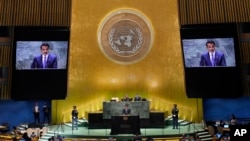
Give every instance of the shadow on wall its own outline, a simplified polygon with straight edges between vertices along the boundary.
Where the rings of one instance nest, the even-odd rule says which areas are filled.
[[[4,122],[8,122],[11,126],[17,126],[24,123],[26,124],[33,123],[34,121],[34,117],[32,109],[35,104],[36,101],[20,101],[4,100],[0,100],[0,111],[1,115],[0,120],[0,124]],[[42,108],[45,102],[46,102],[49,107],[51,107],[51,101],[37,101],[40,108],[39,109],[41,110],[39,110],[41,114],[40,115],[40,120],[43,121],[43,119]]]
[[[249,110],[250,104],[250,97],[239,97],[241,98],[227,99],[218,99],[214,98],[210,99],[203,99],[203,105],[204,117],[205,121],[214,120],[212,121],[221,120],[225,120],[225,121],[230,119],[231,114],[234,114],[236,117],[241,118],[250,118],[250,114]]]

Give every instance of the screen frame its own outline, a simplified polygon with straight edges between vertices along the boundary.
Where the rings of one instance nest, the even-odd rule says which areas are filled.
[[[12,67],[12,78],[11,85],[12,83],[11,92],[11,98],[15,100],[50,100],[65,99],[67,95],[68,75],[68,67],[70,43],[70,32],[69,27],[32,27],[27,26],[23,27],[15,27],[14,30],[13,50]],[[66,69],[41,69],[33,70],[35,69],[17,70],[15,69],[16,63],[16,41],[66,41],[68,42],[66,66]]]
[[[205,38],[187,39],[183,39],[181,40],[182,44],[182,50],[184,61],[184,67],[186,68],[205,67],[212,67],[210,66],[200,66],[200,62],[201,58],[202,55],[206,55],[208,52],[206,45],[207,41],[213,41],[215,44],[215,51],[218,52],[222,53],[225,58],[226,64],[226,66],[212,66],[215,67],[236,67],[235,50],[234,51],[235,45],[234,37],[225,37],[223,38]],[[224,44],[227,40],[233,43],[229,44],[228,43],[226,48],[222,45],[216,45],[222,42],[224,42]],[[190,42],[194,44],[197,44],[198,42],[199,46],[195,46],[187,47],[185,43],[187,42]],[[197,58],[193,59],[189,59],[191,58],[190,55],[193,58],[194,58],[194,54],[192,55],[191,53],[195,53],[196,57]],[[197,62],[196,63],[192,63],[193,62]],[[187,63],[190,62],[192,62],[191,63]],[[201,43],[202,41],[202,45]],[[187,49],[188,48],[190,49]]]
[[[49,54],[56,56],[57,68],[45,68],[48,69],[67,69],[68,52],[68,48],[69,46],[68,41],[18,41],[14,42],[16,43],[16,64],[15,69],[17,70],[38,69],[44,69],[42,68],[31,68],[31,64],[35,57],[38,57],[38,59],[41,55],[41,51],[40,46],[45,43],[49,44]],[[59,47],[66,50],[66,54],[64,55],[60,55]],[[18,64],[23,64],[26,63],[23,69],[23,66],[20,68]],[[21,47],[20,44],[25,44],[26,47]],[[20,60],[25,60],[25,62],[18,62]],[[34,49],[25,49],[27,48],[36,48]],[[28,64],[27,66],[27,62],[30,62],[29,65]],[[21,53],[21,51],[25,52],[26,53]],[[56,44],[61,44],[59,45],[54,45]],[[30,44],[35,44],[35,46],[33,45]],[[23,56],[27,55],[26,56],[26,57],[23,57]],[[18,56],[22,56],[22,57],[18,57]],[[62,59],[62,60],[59,59],[63,58]],[[32,59],[31,57],[32,55]],[[24,59],[22,58],[26,58]],[[62,57],[59,57],[60,56]]]
[[[185,76],[185,83],[186,93],[189,98],[234,98],[239,97],[243,95],[243,91],[240,61],[239,43],[238,36],[237,25],[233,23],[227,24],[207,24],[187,25],[183,25],[180,30],[181,37],[181,41],[183,60],[183,64]],[[235,67],[185,67],[184,60],[185,62],[182,40],[185,39],[210,39],[213,38],[233,38],[234,40],[235,63]]]

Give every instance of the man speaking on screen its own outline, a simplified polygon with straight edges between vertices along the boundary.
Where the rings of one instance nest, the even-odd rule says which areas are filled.
[[[226,61],[225,57],[223,53],[215,50],[215,42],[212,40],[210,40],[206,42],[206,45],[208,52],[205,53],[201,55],[200,64],[200,66],[208,66],[212,67],[219,66],[226,66]]]
[[[31,68],[39,68],[43,69],[50,68],[57,68],[57,57],[53,54],[49,53],[49,51],[50,47],[48,43],[42,43],[40,47],[41,53],[41,55],[34,57],[33,61],[31,65]]]

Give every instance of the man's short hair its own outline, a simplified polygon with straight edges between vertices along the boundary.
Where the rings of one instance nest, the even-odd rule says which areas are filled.
[[[209,44],[210,42],[210,44],[214,44],[215,46],[215,42],[212,40],[208,40],[206,43],[206,47],[208,43]]]
[[[42,46],[47,46],[49,49],[50,47],[48,43],[42,43],[40,47],[41,50]]]

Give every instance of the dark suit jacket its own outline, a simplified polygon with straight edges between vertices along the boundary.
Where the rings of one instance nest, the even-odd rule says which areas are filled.
[[[172,108],[172,117],[174,118],[178,118],[179,109],[177,108]]]
[[[57,68],[57,57],[55,55],[51,54],[49,54],[47,60],[46,64],[46,68]],[[43,68],[42,55],[38,55],[40,56],[36,56],[33,60],[32,65],[31,63],[31,68]]]
[[[122,115],[127,115],[131,114],[131,109],[128,108],[127,110],[125,109],[122,110]]]
[[[135,96],[134,99],[134,101],[141,101],[141,97],[139,96]]]
[[[224,54],[220,52],[215,52],[215,56],[214,61],[215,65],[213,66],[226,66],[226,62]],[[201,55],[200,66],[212,66],[212,62],[210,60],[210,56],[208,52],[206,53],[205,53]]]
[[[121,100],[123,101],[130,101],[130,98],[128,97],[126,97]]]

